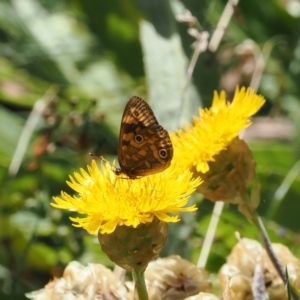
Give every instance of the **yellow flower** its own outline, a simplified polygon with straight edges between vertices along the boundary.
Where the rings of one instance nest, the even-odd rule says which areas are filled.
[[[194,125],[186,125],[183,130],[179,130],[175,133],[171,133],[171,137],[175,151],[173,159],[179,162],[181,166],[192,169],[195,168],[197,172],[206,173],[209,169],[208,162],[214,161],[214,156],[226,148],[234,138],[238,136],[239,132],[244,128],[248,127],[251,123],[249,118],[257,112],[265,102],[264,98],[256,93],[251,89],[237,88],[232,102],[227,102],[225,92],[221,92],[219,95],[215,91],[212,108],[208,109],[199,109],[199,117],[194,117]]]
[[[51,205],[57,208],[75,211],[86,216],[71,218],[75,227],[82,227],[92,234],[97,233],[100,229],[100,233],[112,233],[118,225],[122,225],[131,226],[135,228],[140,224],[152,222],[155,217],[164,222],[175,222],[179,221],[178,213],[182,211],[188,212],[197,210],[195,206],[185,207],[190,195],[200,183],[200,179],[192,179],[192,173],[187,170],[183,172],[177,168],[177,164],[173,162],[170,167],[163,172],[149,176],[134,180],[127,179],[118,177],[112,169],[113,167],[108,164],[101,163],[102,173],[99,169],[95,161],[92,161],[91,166],[88,166],[88,172],[82,169],[77,173],[70,177],[68,184],[73,190],[77,192],[77,196],[72,196],[64,192],[61,193],[61,197],[53,197],[54,201]]]

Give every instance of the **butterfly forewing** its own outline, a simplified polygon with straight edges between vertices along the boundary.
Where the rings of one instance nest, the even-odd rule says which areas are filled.
[[[173,147],[168,133],[163,127],[159,125],[155,116],[151,108],[145,101],[138,97],[134,96],[129,101],[126,106],[123,114],[120,132],[118,150],[118,157],[120,168],[117,172],[117,174],[122,173],[133,179],[163,171],[170,165],[173,155]]]

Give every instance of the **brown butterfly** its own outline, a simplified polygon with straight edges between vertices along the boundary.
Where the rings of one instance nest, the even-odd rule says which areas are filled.
[[[116,175],[124,174],[133,179],[161,172],[170,166],[173,155],[173,148],[171,140],[167,131],[161,126],[159,124],[150,106],[142,99],[136,96],[133,96],[126,105],[123,115],[121,124],[118,148],[118,159],[120,167],[116,171]]]

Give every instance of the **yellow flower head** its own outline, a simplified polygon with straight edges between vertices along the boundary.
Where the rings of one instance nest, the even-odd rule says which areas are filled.
[[[177,164],[173,162],[170,167],[163,172],[149,176],[134,180],[118,177],[112,169],[113,167],[108,164],[101,163],[102,173],[99,169],[94,159],[89,167],[88,165],[88,172],[82,169],[77,173],[70,177],[68,184],[73,190],[77,192],[77,196],[71,196],[63,191],[60,197],[54,197],[54,201],[51,205],[57,208],[75,211],[86,216],[79,218],[80,217],[71,218],[75,227],[82,227],[92,234],[100,231],[100,233],[112,233],[118,225],[124,225],[136,228],[139,224],[152,222],[155,217],[160,220],[166,222],[175,222],[179,221],[178,213],[181,211],[192,211],[196,210],[196,206],[185,207],[190,195],[200,183],[200,179],[192,179],[192,173],[187,170],[183,172],[177,168]]]
[[[244,128],[248,127],[251,123],[249,118],[257,112],[265,102],[264,98],[256,93],[251,89],[237,88],[233,99],[230,103],[226,101],[226,96],[224,91],[219,94],[215,91],[212,107],[209,109],[199,109],[199,117],[194,117],[194,124],[185,126],[184,129],[171,134],[171,137],[175,151],[173,160],[178,161],[181,166],[192,169],[196,168],[197,172],[206,173],[209,169],[208,161],[214,161],[214,156],[226,148],[234,138],[238,136],[239,132]]]

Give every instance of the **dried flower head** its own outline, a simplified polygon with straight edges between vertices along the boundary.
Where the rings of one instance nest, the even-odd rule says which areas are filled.
[[[72,299],[76,300],[87,299],[126,299],[131,300],[133,296],[127,289],[109,269],[100,264],[89,264],[86,267],[75,261],[69,263],[64,272],[63,277],[55,279],[46,285],[43,289],[25,294],[27,298],[37,300],[45,300]]]
[[[227,260],[227,262],[220,270],[218,275],[220,284],[223,291],[226,291],[231,299],[241,300],[248,299],[253,299],[251,287],[253,283],[253,278],[257,264],[261,268],[264,279],[265,288],[270,300],[286,300],[288,299],[285,285],[275,269],[266,252],[258,242],[254,240],[243,238],[239,243],[235,245]],[[283,266],[287,268],[291,285],[296,289],[300,290],[300,260],[293,255],[286,246],[279,244],[271,244],[276,255]]]
[[[221,299],[216,296],[210,293],[199,292],[201,293],[198,294],[184,299],[187,300],[219,300]]]
[[[212,284],[208,280],[208,273],[203,269],[198,268],[194,265],[186,260],[183,259],[179,256],[174,255],[169,257],[160,259],[150,263],[145,272],[145,276],[147,284],[150,299],[162,299],[169,300],[184,299],[189,296],[194,295],[202,291],[205,292],[210,292],[212,288]]]

